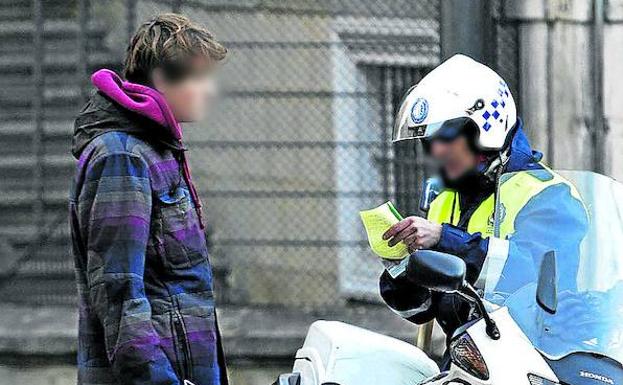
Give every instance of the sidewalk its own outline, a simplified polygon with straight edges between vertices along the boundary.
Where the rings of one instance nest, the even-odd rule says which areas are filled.
[[[291,359],[296,351],[302,344],[309,325],[316,319],[339,320],[408,341],[413,343],[416,333],[416,327],[400,318],[382,306],[364,306],[358,305],[327,311],[307,311],[278,308],[220,307],[219,317],[227,356],[229,360],[242,359],[268,359],[272,360]],[[6,304],[1,304],[0,309],[0,357],[19,356],[68,356],[76,353],[77,315],[75,309],[60,307],[29,307]]]

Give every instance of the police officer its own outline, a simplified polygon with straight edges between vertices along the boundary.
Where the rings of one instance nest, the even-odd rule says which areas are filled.
[[[391,246],[404,241],[410,250],[431,249],[455,255],[466,261],[468,282],[478,287],[486,276],[501,275],[505,269],[522,269],[527,282],[533,282],[543,254],[550,250],[562,251],[558,258],[577,258],[579,245],[587,229],[587,217],[584,207],[573,186],[541,163],[542,154],[532,150],[517,115],[515,103],[506,82],[490,68],[462,55],[456,55],[437,67],[408,92],[400,108],[392,140],[422,139],[427,153],[439,164],[445,188],[432,203],[426,219],[414,216],[407,217],[388,230],[384,236]],[[448,337],[460,326],[469,321],[474,309],[456,295],[432,292],[403,276],[393,279],[385,271],[380,280],[381,295],[391,309],[412,322],[423,323],[436,319]],[[563,277],[575,277],[574,271],[560,271],[561,286],[576,284]],[[577,262],[565,265],[577,270]],[[498,217],[494,218],[494,207]]]

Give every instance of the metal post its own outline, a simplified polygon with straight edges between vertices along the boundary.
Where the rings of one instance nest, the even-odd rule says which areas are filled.
[[[173,3],[172,8],[172,12],[177,13],[178,13],[181,11],[183,0],[174,0]]]
[[[481,4],[482,24],[483,53],[482,55],[483,62],[492,68],[499,69],[498,40],[499,41],[497,24],[503,22],[504,14],[502,9],[503,5],[503,2],[493,1],[486,1]]]
[[[554,36],[555,22],[548,14],[547,25],[546,61],[547,65],[546,71],[547,83],[546,95],[547,115],[546,119],[547,125],[547,158],[550,166],[554,167],[556,162],[555,155],[556,148],[555,147],[554,112],[556,105],[554,96],[555,78],[553,71],[554,67]]]
[[[442,59],[448,58],[457,53],[462,53],[470,56],[479,61],[484,62],[488,61],[485,44],[491,39],[486,34],[490,26],[487,21],[487,1],[483,0],[474,0],[470,1],[460,0],[443,0],[441,3],[441,53]]]
[[[390,137],[388,130],[391,130],[391,123],[393,120],[393,112],[391,100],[391,89],[393,80],[392,73],[392,68],[385,66],[381,68],[381,80],[380,85],[381,97],[380,99],[382,103],[381,110],[382,127],[381,140],[382,145],[381,146],[382,153],[381,162],[382,162],[381,167],[383,190],[383,200],[390,200],[389,172],[390,172],[389,162],[391,158],[389,155],[390,147],[389,143]]]
[[[43,126],[44,102],[44,76],[43,72],[44,60],[44,43],[43,39],[44,27],[44,23],[42,5],[42,0],[33,0],[33,22],[34,26],[33,37],[33,53],[32,76],[33,91],[32,108],[33,125],[34,129],[31,144],[33,160],[32,181],[32,193],[33,197],[32,214],[32,220],[36,230],[36,239],[39,239],[44,221],[43,218],[44,205],[43,184],[43,142],[44,130]]]
[[[88,26],[90,2],[89,0],[78,0],[78,23],[79,27],[77,33],[77,38],[78,60],[76,70],[77,83],[80,88],[81,103],[86,100],[88,91],[87,79],[89,67],[88,42]]]
[[[132,38],[135,32],[136,18],[136,0],[126,0],[127,24],[127,29],[128,43]]]
[[[593,52],[592,59],[592,76],[594,97],[593,108],[593,128],[592,132],[593,136],[593,160],[592,164],[594,171],[601,173],[605,173],[605,148],[606,126],[605,121],[604,98],[603,72],[604,66],[604,0],[594,0],[593,15],[593,19],[592,48]]]
[[[416,340],[416,346],[421,350],[430,356],[432,353],[432,337],[434,326],[434,319],[428,322],[419,326],[417,335]]]

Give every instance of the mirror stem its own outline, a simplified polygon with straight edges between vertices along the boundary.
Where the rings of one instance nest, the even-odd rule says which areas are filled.
[[[466,295],[468,295],[477,306],[485,322],[486,326],[486,332],[488,336],[494,340],[498,340],[500,338],[500,334],[499,329],[494,321],[486,310],[484,304],[482,300],[476,291],[470,284],[466,282],[462,289]]]

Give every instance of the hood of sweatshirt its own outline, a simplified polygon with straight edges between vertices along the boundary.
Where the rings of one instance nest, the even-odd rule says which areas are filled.
[[[104,69],[94,73],[91,78],[93,84],[97,90],[87,102],[75,120],[72,147],[72,153],[77,159],[85,147],[96,137],[110,131],[120,131],[141,137],[151,142],[159,142],[175,150],[183,150],[182,139],[182,131],[179,124],[173,116],[164,98],[158,91],[145,86],[124,81],[112,71]]]
[[[147,142],[166,146],[176,152],[176,156],[181,164],[181,169],[198,212],[202,227],[201,203],[191,177],[182,139],[182,128],[175,118],[162,94],[156,90],[146,86],[129,82],[122,79],[111,70],[103,69],[94,73],[91,77],[92,84],[96,87],[96,91],[83,108],[75,120],[72,144],[72,154],[77,160],[85,147],[95,138],[110,131],[119,131],[128,133],[141,138]]]

